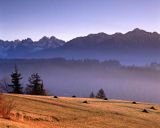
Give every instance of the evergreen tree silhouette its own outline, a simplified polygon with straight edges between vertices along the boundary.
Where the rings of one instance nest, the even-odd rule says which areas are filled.
[[[46,95],[46,92],[44,88],[43,82],[39,75],[37,74],[39,73],[33,73],[29,78],[29,84],[27,85],[26,92],[27,94],[36,95]]]
[[[24,92],[22,90],[23,88],[20,83],[21,78],[22,79],[21,75],[18,71],[18,69],[16,65],[15,64],[14,71],[13,73],[12,71],[11,78],[11,83],[13,83],[8,86],[10,86],[12,90],[11,93],[21,94]]]
[[[100,89],[97,94],[96,97],[97,98],[103,99],[106,98],[106,95],[103,89]]]

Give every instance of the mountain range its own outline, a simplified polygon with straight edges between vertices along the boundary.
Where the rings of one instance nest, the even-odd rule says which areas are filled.
[[[134,62],[146,63],[154,61],[159,61],[160,59],[160,35],[156,32],[147,32],[143,30],[137,28],[124,34],[121,33],[117,33],[110,35],[104,33],[92,34],[82,37],[78,37],[66,42],[57,38],[53,36],[49,38],[48,37],[44,37],[42,38],[38,41],[32,41],[32,39],[28,38],[24,40],[6,41],[0,40],[0,58],[49,58],[62,57],[76,59],[92,58],[101,60],[108,59],[116,59],[125,63]]]

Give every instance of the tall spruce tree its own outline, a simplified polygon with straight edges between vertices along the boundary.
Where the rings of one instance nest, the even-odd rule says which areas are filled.
[[[36,95],[46,95],[46,92],[44,88],[43,82],[39,75],[37,74],[39,73],[33,73],[29,78],[29,84],[27,85],[26,92],[27,94]]]
[[[93,90],[90,94],[90,98],[95,98],[95,97]]]
[[[24,92],[22,90],[23,88],[20,82],[21,78],[22,79],[21,75],[18,71],[18,69],[16,65],[15,64],[14,72],[12,72],[11,77],[11,84],[9,85],[11,88],[11,93],[21,94]]]
[[[106,95],[103,89],[101,88],[98,92],[96,96],[96,98],[98,98],[102,99],[106,98]]]

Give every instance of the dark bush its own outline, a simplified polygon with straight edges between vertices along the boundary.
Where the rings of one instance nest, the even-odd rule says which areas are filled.
[[[54,98],[58,98],[58,96],[54,96]]]
[[[104,98],[104,100],[108,100],[108,98]]]
[[[71,97],[76,98],[76,96],[74,95]]]
[[[156,110],[154,106],[150,107],[150,109],[155,110]]]
[[[85,100],[84,102],[83,100],[83,103],[87,103],[89,102]]]
[[[134,100],[132,103],[133,104],[137,104]]]
[[[146,113],[150,113],[145,109],[144,108],[142,112]]]

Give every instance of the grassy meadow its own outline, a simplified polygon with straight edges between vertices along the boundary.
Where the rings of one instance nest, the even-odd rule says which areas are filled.
[[[15,107],[11,114],[11,119],[0,118],[0,128],[160,128],[160,104],[141,103],[139,102],[133,105],[132,101],[114,100],[111,99],[107,100],[100,99],[84,98],[79,98],[61,97],[55,98],[52,96],[38,96],[24,95],[8,94],[4,94],[4,97],[8,100],[13,100],[15,104]],[[149,113],[142,112],[144,108]],[[154,106],[155,110],[150,108]],[[82,102],[87,101],[87,104]]]

